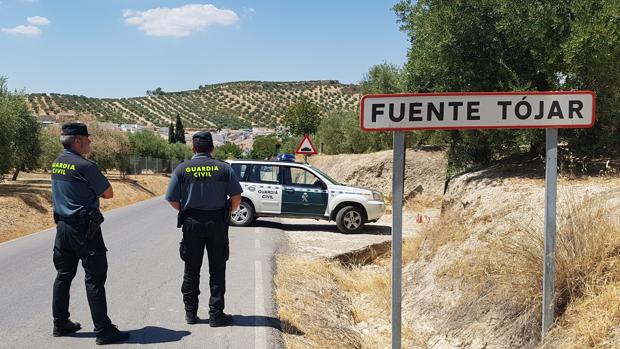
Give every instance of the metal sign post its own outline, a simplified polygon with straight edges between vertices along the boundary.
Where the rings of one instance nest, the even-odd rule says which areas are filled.
[[[392,205],[392,247],[391,306],[392,333],[391,340],[393,349],[401,349],[401,312],[402,282],[402,213],[404,194],[404,174],[405,152],[405,135],[403,131],[395,131],[393,134],[393,148]]]
[[[546,129],[546,163],[545,186],[545,205],[544,254],[544,268],[542,319],[542,338],[544,338],[552,326],[554,318],[555,259],[556,225],[557,174],[557,145],[558,129]]]

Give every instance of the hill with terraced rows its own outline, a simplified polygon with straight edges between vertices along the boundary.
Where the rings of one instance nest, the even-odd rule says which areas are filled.
[[[172,92],[147,91],[148,95],[144,97],[124,98],[93,98],[82,96],[50,93],[46,94],[27,94],[29,108],[32,112],[40,116],[71,115],[89,115],[99,120],[117,123],[135,123],[150,126],[167,126],[179,113],[186,127],[230,128],[235,129],[255,127],[276,127],[289,106],[303,96],[307,97],[319,106],[324,113],[357,110],[360,96],[357,85],[342,84],[335,80],[276,82],[262,82],[254,81],[225,83],[201,86],[196,90]]]

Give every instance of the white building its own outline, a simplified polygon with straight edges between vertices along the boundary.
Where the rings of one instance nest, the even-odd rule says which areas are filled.
[[[145,127],[141,125],[135,124],[120,124],[119,127],[121,131],[127,132],[134,133],[141,130],[145,129]]]

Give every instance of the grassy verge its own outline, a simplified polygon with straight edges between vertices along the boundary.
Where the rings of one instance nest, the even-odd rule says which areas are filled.
[[[602,206],[591,205],[587,198],[580,202],[571,199],[561,213],[558,223],[556,254],[556,269],[555,312],[557,319],[555,331],[563,335],[550,336],[544,346],[555,349],[561,342],[568,347],[605,347],[604,343],[619,324],[620,302],[618,287],[620,280],[620,229],[614,216]],[[441,272],[445,277],[460,279],[465,289],[458,306],[451,310],[452,327],[459,328],[491,312],[500,316],[493,324],[497,331],[510,328],[523,346],[534,347],[540,342],[541,305],[542,301],[543,226],[533,221],[525,225],[515,223],[512,229],[502,233],[496,238],[469,253],[470,257],[454,262]],[[591,318],[602,319],[592,324]]]
[[[279,306],[279,316],[283,326],[284,338],[288,348],[361,348],[361,336],[353,328],[353,315],[350,302],[337,286],[334,270],[334,264],[324,260],[304,260],[290,256],[280,256],[277,261],[277,274],[275,278],[276,290],[276,299]]]
[[[557,261],[555,310],[556,322],[549,336],[542,343],[540,336],[543,252],[543,235],[542,218],[526,222],[514,222],[478,236],[469,228],[467,218],[457,214],[447,215],[414,238],[405,240],[403,251],[404,270],[432,270],[438,282],[459,283],[458,294],[452,306],[435,308],[432,317],[443,319],[426,333],[414,333],[411,328],[403,326],[403,348],[424,348],[438,338],[428,341],[431,336],[445,336],[454,339],[464,332],[493,343],[491,347],[554,348],[620,348],[620,221],[606,207],[586,198],[571,199],[562,207],[558,221],[556,256]],[[370,264],[363,265],[343,264],[337,261],[316,260],[310,261],[289,256],[279,257],[276,278],[277,298],[281,319],[289,329],[284,336],[288,348],[383,348],[390,344],[390,255],[388,251],[368,259],[357,258]],[[441,298],[447,296],[438,284],[428,297]],[[424,319],[404,319],[404,324]],[[416,287],[405,283],[403,287]],[[436,268],[425,268],[434,264]]]
[[[344,266],[340,262],[323,260],[306,260],[291,256],[280,256],[277,261],[276,290],[276,299],[279,306],[279,316],[284,326],[284,337],[287,348],[378,348],[389,347],[391,338],[390,312],[391,308],[390,292],[391,286],[389,269],[373,264],[365,266],[355,265]],[[425,348],[425,340],[410,329],[405,327],[402,334],[403,347],[412,348]]]

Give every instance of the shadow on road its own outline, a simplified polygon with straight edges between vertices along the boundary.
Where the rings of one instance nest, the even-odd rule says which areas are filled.
[[[253,223],[252,227],[261,227],[279,229],[291,232],[298,231],[314,231],[331,232],[346,235],[339,231],[335,223],[329,224],[303,224],[305,223],[295,224],[283,223],[270,220],[261,220],[259,219]],[[389,226],[374,224],[366,224],[359,232],[348,234],[349,235],[358,235],[362,234],[379,235],[391,235],[391,227]]]
[[[289,334],[296,334],[294,335],[304,334],[301,331],[292,325],[287,323],[282,323],[278,318],[266,316],[260,316],[252,315],[248,316],[242,315],[233,315],[233,326],[250,327],[270,327],[282,332]]]
[[[179,341],[184,337],[192,333],[188,331],[177,331],[155,326],[148,326],[141,329],[133,330],[130,331],[130,337],[127,341],[122,343],[129,344],[150,344],[174,342]],[[70,337],[83,338],[95,338],[96,336],[94,332],[80,332],[69,335]]]
[[[141,329],[131,331],[131,336],[126,343],[135,344],[145,344],[164,343],[180,341],[184,337],[192,333],[188,331],[177,331],[155,326],[148,326]]]
[[[248,327],[270,327],[284,333],[298,335],[304,333],[292,325],[287,323],[282,323],[278,318],[266,316],[248,315],[250,316],[242,315],[233,315],[233,321],[231,326]],[[204,324],[209,324],[209,319],[202,319],[198,322]]]

